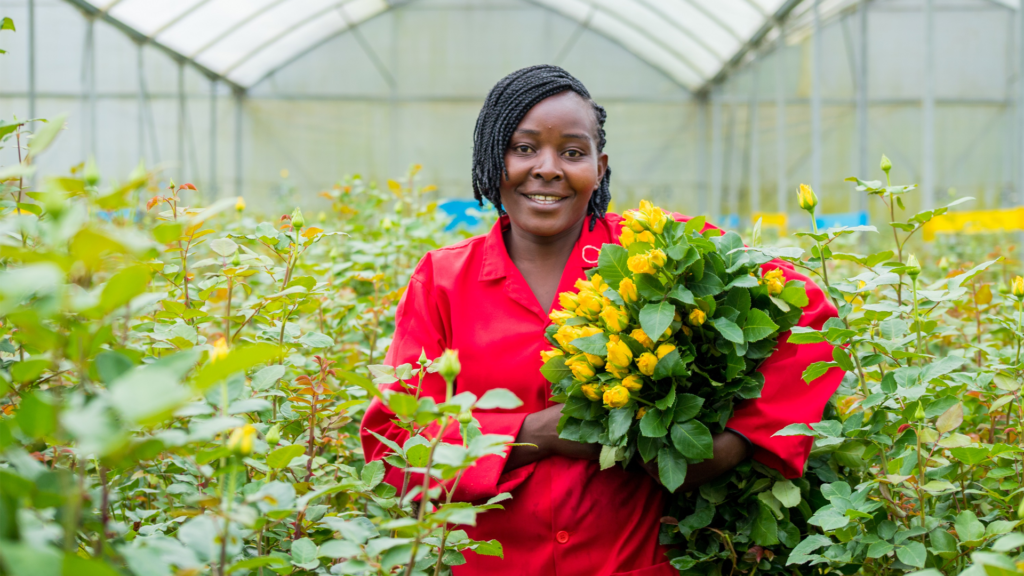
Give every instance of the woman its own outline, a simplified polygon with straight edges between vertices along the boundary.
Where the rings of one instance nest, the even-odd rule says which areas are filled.
[[[540,375],[540,351],[551,348],[543,335],[551,310],[558,310],[557,293],[569,290],[595,263],[601,244],[619,242],[621,216],[605,213],[610,199],[608,157],[603,151],[605,110],[592,101],[584,85],[559,67],[535,66],[509,74],[490,91],[475,129],[473,181],[476,199],[491,201],[502,215],[490,233],[427,254],[419,264],[398,309],[396,333],[385,362],[391,365],[415,362],[422,352],[434,359],[447,347],[458,350],[463,368],[456,387],[480,396],[490,388],[508,388],[525,402],[517,411],[494,410],[475,413],[484,433],[507,435],[528,446],[512,447],[506,458],[486,457],[463,475],[454,499],[475,502],[508,491],[513,495],[502,510],[479,515],[477,527],[466,528],[473,539],[501,541],[505,558],[467,555],[467,564],[453,568],[456,574],[668,576],[678,574],[667,561],[657,536],[666,493],[652,473],[615,467],[601,472],[598,463],[599,447],[559,439],[556,431],[561,405],[550,403],[548,382]],[[842,372],[834,370],[808,386],[799,377],[811,362],[832,359],[828,344],[793,346],[782,337],[777,352],[760,367],[766,379],[762,397],[740,404],[726,431],[714,437],[714,459],[691,467],[684,492],[734,467],[752,452],[754,458],[794,478],[800,475],[812,443],[807,437],[771,437],[774,432],[793,422],[818,422],[825,404],[840,382]],[[364,417],[363,447],[367,460],[382,458],[388,451],[369,431],[402,443],[408,435],[390,422],[393,416],[379,400],[373,400]],[[819,289],[808,281],[809,302],[799,324],[818,328],[835,313]],[[428,375],[421,392],[442,401],[445,387],[438,375]],[[400,487],[403,471],[389,467],[385,480]],[[767,267],[784,267],[788,279],[808,280],[777,261]],[[445,431],[448,441],[459,442],[458,429]]]

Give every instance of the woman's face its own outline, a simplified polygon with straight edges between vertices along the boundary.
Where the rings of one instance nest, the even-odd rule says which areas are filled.
[[[544,237],[555,236],[572,228],[585,217],[590,198],[599,185],[607,166],[607,155],[597,151],[598,128],[595,113],[591,105],[575,92],[566,91],[539,101],[523,118],[512,135],[504,157],[509,178],[502,180],[500,192],[502,204],[515,227],[532,235]]]

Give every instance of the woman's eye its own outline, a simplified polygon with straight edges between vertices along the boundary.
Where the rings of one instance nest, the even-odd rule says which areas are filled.
[[[578,158],[582,156],[581,152],[577,150],[569,150],[565,153],[568,157],[573,158]]]
[[[531,149],[528,145],[522,145],[522,144],[514,147],[514,151],[521,153],[528,153],[532,150]]]

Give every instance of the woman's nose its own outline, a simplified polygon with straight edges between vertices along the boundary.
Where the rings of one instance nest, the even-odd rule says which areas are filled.
[[[537,156],[538,163],[533,170],[532,176],[547,181],[553,181],[561,179],[562,173],[558,163],[558,157],[556,152],[552,151],[541,151]]]

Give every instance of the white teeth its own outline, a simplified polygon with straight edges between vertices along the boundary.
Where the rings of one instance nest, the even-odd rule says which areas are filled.
[[[557,196],[545,195],[528,195],[527,197],[536,202],[543,204],[553,204],[558,202],[561,198]]]

